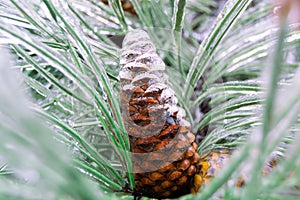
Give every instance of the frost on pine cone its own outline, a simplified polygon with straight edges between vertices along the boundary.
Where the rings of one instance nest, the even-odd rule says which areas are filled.
[[[167,77],[164,72],[165,64],[157,54],[155,47],[146,32],[139,30],[133,30],[127,34],[123,42],[120,63],[121,67],[119,75],[121,84],[121,95],[122,115],[130,140],[132,156],[133,170],[135,174],[135,195],[145,196],[157,198],[176,197],[189,193],[189,188],[193,178],[197,171],[196,166],[200,157],[196,150],[198,145],[194,142],[195,138],[190,131],[190,126],[188,122],[183,119],[184,115],[184,111],[177,104],[177,99],[172,91],[167,84]]]

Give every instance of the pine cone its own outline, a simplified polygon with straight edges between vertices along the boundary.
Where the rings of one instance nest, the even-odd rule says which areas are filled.
[[[191,189],[190,192],[194,194],[195,193],[196,193],[212,180],[211,179],[215,177],[223,167],[228,161],[231,155],[231,152],[227,150],[223,149],[219,150],[214,150],[202,156],[201,156],[200,160],[197,165],[197,169],[199,170],[195,176],[191,185]],[[243,179],[242,179],[238,181],[243,181]]]
[[[206,185],[216,176],[217,176],[221,169],[227,164],[228,164],[229,158],[231,157],[232,151],[227,149],[215,149],[200,157],[200,160],[197,165],[197,169],[198,169],[197,173],[194,178],[191,185],[190,193],[196,193],[200,191]],[[279,152],[274,152],[268,162],[266,162],[262,170],[262,176],[266,176],[271,173],[274,167],[278,164],[279,160],[280,154]],[[241,174],[240,176],[235,183],[236,188],[237,187],[242,187],[246,184],[248,176]]]
[[[137,16],[137,14],[135,10],[131,1],[129,0],[121,0],[121,3],[124,11],[128,12],[136,16]],[[108,5],[109,4],[108,0],[101,0],[102,2]]]
[[[132,155],[133,168],[135,175],[135,195],[146,196],[154,198],[171,198],[180,196],[189,193],[190,183],[197,171],[196,166],[200,157],[196,150],[198,145],[194,142],[195,137],[190,131],[190,126],[188,122],[183,119],[185,115],[183,110],[177,104],[177,99],[172,91],[167,84],[167,77],[164,72],[165,64],[157,54],[155,47],[146,32],[139,30],[133,30],[127,34],[123,42],[120,64],[121,68],[119,75],[121,84],[121,95],[122,115],[130,140]]]

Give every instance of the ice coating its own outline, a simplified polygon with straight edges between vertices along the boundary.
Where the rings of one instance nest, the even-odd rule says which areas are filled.
[[[164,70],[165,66],[164,62],[161,59],[156,53],[156,49],[150,38],[146,32],[142,30],[133,30],[128,33],[124,39],[122,46],[120,64],[124,66],[124,65],[132,63],[137,64],[143,64],[149,67],[156,68],[156,70]]]

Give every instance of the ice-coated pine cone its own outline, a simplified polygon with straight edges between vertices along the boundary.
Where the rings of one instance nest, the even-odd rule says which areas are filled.
[[[199,161],[199,155],[196,151],[198,145],[194,142],[196,137],[190,132],[190,124],[182,118],[185,116],[184,110],[177,105],[177,100],[172,90],[167,84],[167,77],[164,72],[165,65],[161,58],[156,54],[156,48],[145,31],[139,30],[133,30],[128,33],[123,42],[120,61],[121,68],[119,74],[121,86],[121,97],[122,115],[127,131],[129,135],[132,155],[133,170],[135,174],[135,195],[157,198],[175,198],[190,192],[190,184],[194,176],[197,172],[196,165]]]

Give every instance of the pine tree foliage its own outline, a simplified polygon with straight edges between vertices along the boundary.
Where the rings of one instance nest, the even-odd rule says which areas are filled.
[[[280,18],[277,11],[281,9],[270,0],[257,1],[247,0],[214,0],[130,1],[135,13],[124,11],[121,0],[110,0],[105,3],[98,0],[0,0],[0,45],[8,54],[1,53],[0,66],[0,198],[8,199],[134,199],[130,192],[135,187],[131,164],[129,139],[121,116],[119,93],[119,57],[122,38],[131,29],[145,29],[157,48],[157,52],[166,64],[166,72],[169,77],[169,83],[186,114],[186,118],[191,124],[195,135],[202,135],[198,150],[201,155],[218,148],[234,150],[231,160],[209,184],[197,194],[184,195],[180,199],[278,199],[294,199],[299,197],[300,172],[299,167],[299,112],[300,96],[299,89],[300,41],[299,24],[290,24]],[[279,157],[279,163],[268,176],[260,176],[264,165],[273,156]],[[246,175],[246,185],[240,189],[233,185],[242,175]]]

